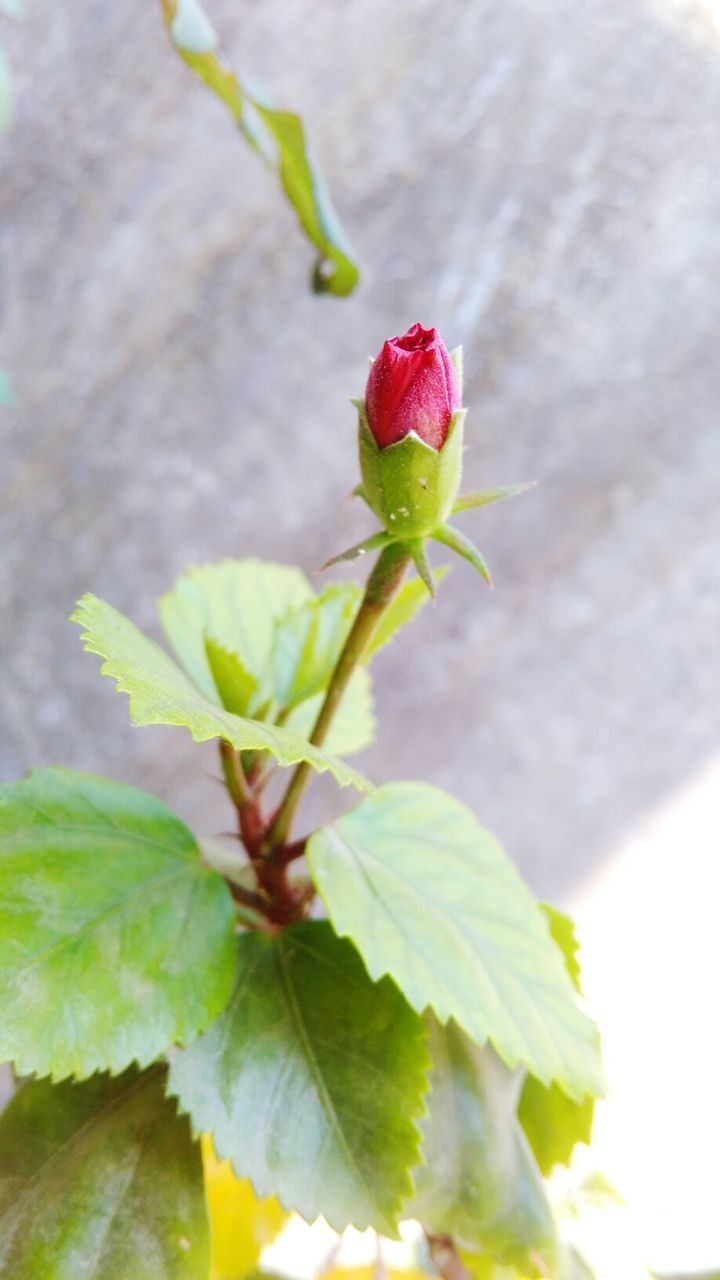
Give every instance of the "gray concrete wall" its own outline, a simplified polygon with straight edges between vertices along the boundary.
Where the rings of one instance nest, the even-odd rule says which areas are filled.
[[[154,630],[153,599],[186,564],[238,553],[296,559],[308,569],[370,528],[369,518],[344,500],[355,481],[351,396],[362,391],[368,353],[418,318],[466,350],[470,487],[537,477],[541,487],[519,503],[466,518],[494,568],[498,589],[489,596],[468,569],[455,569],[438,605],[377,664],[381,739],[357,762],[375,778],[431,778],[472,803],[543,893],[561,893],[612,847],[617,837],[720,747],[718,656],[720,205],[717,162],[720,109],[720,35],[708,6],[622,0],[414,0],[410,3],[215,0],[211,12],[239,66],[304,114],[365,271],[361,291],[347,302],[313,298],[305,288],[311,258],[273,182],[243,145],[221,108],[174,58],[151,2],[32,4],[24,24],[2,23],[19,82],[18,122],[0,146],[0,364],[12,369],[20,405],[2,416],[0,774],[10,779],[34,763],[60,762],[113,774],[154,789],[209,834],[228,826],[229,813],[210,778],[215,758],[178,731],[129,728],[125,708],[66,620],[76,597],[90,588]]]

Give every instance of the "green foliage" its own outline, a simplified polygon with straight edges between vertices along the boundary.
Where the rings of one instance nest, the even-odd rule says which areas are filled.
[[[247,669],[238,655],[219,645],[210,635],[205,635],[205,650],[211,675],[222,706],[235,715],[244,716],[249,714],[258,690],[258,681]]]
[[[354,583],[328,586],[320,596],[308,601],[288,614],[277,626],[272,657],[272,687],[274,696],[282,709],[290,711],[301,703],[326,689],[358,608],[362,593]]]
[[[443,1022],[452,1016],[479,1045],[489,1040],[508,1066],[526,1065],[544,1084],[556,1080],[575,1098],[604,1091],[595,1025],[579,1008],[560,953],[549,934],[544,914],[495,839],[482,828],[466,807],[434,787],[406,782],[383,788],[331,825],[313,834],[306,852],[311,873],[337,932],[354,940],[373,978],[389,973],[417,1011],[431,1007]]]
[[[589,1143],[592,1135],[595,1101],[592,1096],[577,1100],[570,1099],[557,1085],[545,1085],[529,1074],[525,1081],[519,1103],[518,1115],[541,1171],[546,1175],[558,1164],[569,1164],[575,1147],[579,1143]],[[577,991],[580,992],[580,968],[577,957],[578,947],[572,920],[561,912],[546,904],[542,904],[553,939],[563,954],[568,973]]]
[[[592,1135],[595,1101],[591,1096],[576,1102],[556,1085],[545,1086],[529,1074],[525,1081],[518,1108],[518,1117],[527,1137],[542,1174],[549,1174],[557,1164],[569,1164],[577,1143],[589,1143]]]
[[[134,1061],[147,1064],[174,1041],[187,1042],[210,1023],[226,1004],[234,976],[233,914],[230,894],[222,878],[202,865],[196,842],[186,827],[159,801],[142,791],[94,776],[61,769],[36,770],[27,780],[0,789],[0,1060],[12,1059],[20,1073],[86,1076],[99,1069],[118,1071]]]
[[[304,575],[293,567],[251,560],[231,560],[190,569],[160,601],[160,618],[167,637],[187,673],[208,698],[236,714],[249,714],[264,722],[282,718],[286,728],[305,738],[309,736],[336,660],[360,602],[361,590],[354,584],[329,587],[317,598]],[[341,704],[324,749],[342,756],[362,750],[373,739],[374,723],[370,682],[366,674],[358,673]]]
[[[228,109],[246,139],[264,160],[277,171],[283,189],[306,236],[320,253],[313,272],[313,286],[316,292],[329,292],[340,297],[351,293],[359,279],[359,270],[348,245],[320,173],[312,158],[301,119],[291,112],[274,109],[223,63],[216,51],[218,38],[197,0],[162,0],[171,39],[184,61]]]
[[[409,1216],[416,1217],[434,1234],[452,1234],[463,1247],[487,1251],[533,1276],[538,1259],[551,1266],[556,1248],[554,1221],[541,1178],[515,1115],[519,1082],[490,1049],[476,1047],[451,1020],[445,1028],[429,1016],[429,1045],[433,1064],[427,1117],[423,1121],[423,1165],[416,1173],[416,1196],[408,1207]]]
[[[394,1234],[397,1213],[412,1189],[407,1170],[418,1162],[419,1134],[414,1122],[422,1111],[426,1057],[423,1025],[388,979],[374,986],[350,943],[337,938],[326,921],[294,924],[274,938],[259,933],[242,935],[238,941],[238,977],[228,1009],[205,1035],[174,1058],[169,1085],[191,1117],[196,1132],[212,1131],[218,1156],[231,1158],[237,1176],[249,1176],[259,1197],[275,1193],[283,1205],[312,1220],[321,1214],[338,1230],[351,1223],[362,1229],[371,1225],[387,1234]]]
[[[160,598],[160,617],[168,642],[198,689],[211,701],[238,715],[250,715],[266,723],[282,716],[285,727],[306,739],[310,734],[336,662],[358,610],[363,591],[354,583],[329,586],[317,597],[301,571],[281,564],[229,559],[219,563],[197,567],[178,578],[172,590]],[[327,753],[343,756],[359,752],[373,740],[375,724],[369,673],[359,670],[353,677],[333,721],[325,746]],[[384,615],[365,656],[366,663],[414,617],[428,597],[421,582],[405,583]],[[447,570],[441,570],[436,577],[440,581]]]
[[[120,1077],[96,1076],[84,1083],[31,1082],[23,1086],[0,1117],[0,1273],[7,1280],[205,1280],[209,1262],[209,1241],[199,1148],[191,1141],[188,1122],[176,1114],[175,1104],[163,1096],[164,1072],[156,1067],[143,1075],[131,1070]]]
[[[363,749],[373,740],[376,727],[371,679],[367,670],[357,669],[354,674],[343,697],[341,707],[331,726],[324,745],[326,750],[343,757],[357,753]],[[324,692],[320,692],[312,698],[297,706],[286,721],[287,727],[306,737],[310,735],[324,698]]]
[[[202,845],[161,802],[133,788],[67,770],[46,769],[0,791],[0,1051],[21,1073],[80,1078],[81,1083],[29,1082],[0,1119],[0,1272],[11,1280],[216,1280],[247,1275],[289,1211],[393,1235],[400,1216],[415,1216],[451,1258],[455,1240],[473,1280],[588,1280],[586,1264],[558,1239],[541,1176],[588,1136],[594,1097],[603,1091],[597,1031],[580,1005],[577,948],[572,921],[535,901],[501,848],[465,806],[430,785],[388,785],[309,838],[295,835],[292,824],[312,769],[369,791],[371,786],[339,758],[368,744],[375,728],[369,661],[418,611],[434,587],[422,536],[406,530],[403,538],[377,534],[365,544],[383,548],[364,594],[356,584],[331,585],[317,595],[303,574],[288,566],[231,560],[190,570],[160,602],[162,625],[177,662],[111,606],[86,595],[75,613],[86,645],[129,698],[134,723],[181,725],[198,741],[220,739],[223,777],[235,810],[236,831]],[[175,39],[192,65],[221,95],[241,91],[212,53],[215,35],[194,0],[164,0]],[[424,525],[426,473],[416,455],[419,496],[399,518]],[[484,570],[484,562],[460,534],[436,528],[432,533]],[[282,797],[274,799],[267,758],[295,767]],[[202,1139],[213,1249],[202,1196],[199,1153],[190,1140],[190,1124]],[[511,495],[517,487],[461,499],[461,509]],[[444,452],[459,476],[460,420]],[[390,521],[392,467],[376,475]],[[455,488],[438,474],[436,495],[449,510]],[[243,97],[241,125],[258,141]],[[421,579],[400,585],[413,559]],[[317,919],[316,888],[331,918]],[[164,1097],[166,1084],[191,1123]],[[171,1063],[141,1071],[163,1054]]]
[[[295,567],[252,559],[237,560],[227,559],[220,562],[191,568],[177,579],[172,590],[161,597],[159,604],[160,620],[167,639],[183,667],[200,690],[212,701],[218,698],[205,647],[205,638],[209,637],[227,652],[236,654],[246,670],[260,683],[265,680],[274,647],[276,625],[292,610],[315,598],[306,576]]]
[[[292,730],[235,715],[214,704],[197,689],[167,654],[113,607],[91,595],[85,595],[78,605],[72,619],[84,628],[83,639],[87,650],[105,658],[101,673],[114,677],[119,691],[129,693],[131,719],[137,725],[162,724],[186,727],[197,742],[221,737],[239,750],[268,751],[281,765],[290,765],[306,759],[317,772],[329,770],[341,785],[351,784],[364,791],[370,786],[355,770],[330,754],[314,747]]]

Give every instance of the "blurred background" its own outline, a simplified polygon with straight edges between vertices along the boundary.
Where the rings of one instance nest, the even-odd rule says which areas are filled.
[[[464,517],[495,572],[492,595],[457,561],[437,603],[377,664],[379,741],[357,762],[371,777],[431,779],[473,805],[541,895],[574,906],[584,927],[588,988],[604,1032],[613,1093],[598,1126],[598,1153],[636,1208],[641,1252],[665,1270],[720,1263],[717,1217],[717,799],[720,782],[720,360],[720,181],[720,3],[713,0],[464,0],[460,3],[291,0],[214,0],[209,10],[233,64],[303,116],[364,275],[350,299],[314,298],[306,287],[312,256],[275,182],[239,138],[228,115],[177,59],[154,3],[32,2],[22,22],[0,21],[16,84],[15,126],[0,142],[0,364],[11,372],[17,406],[0,410],[0,702],[0,778],[10,780],[34,764],[60,763],[110,774],[156,791],[204,834],[225,830],[231,818],[214,781],[215,756],[179,731],[129,728],[125,707],[66,621],[78,596],[91,589],[158,636],[154,600],[188,564],[244,554],[296,561],[308,570],[373,528],[368,512],[346,498],[356,481],[353,408],[381,340],[419,320],[465,348],[468,489],[537,478],[539,488],[516,502]]]

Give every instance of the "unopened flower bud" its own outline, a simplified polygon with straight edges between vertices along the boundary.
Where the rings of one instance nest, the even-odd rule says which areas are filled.
[[[366,390],[366,409],[369,427],[378,446],[383,449],[400,441],[412,432],[436,451],[444,445],[452,417],[461,406],[461,391],[457,374],[446,346],[435,328],[426,329],[416,322],[402,337],[394,337],[386,341],[371,367]]]
[[[436,330],[414,324],[405,335],[388,340],[373,363],[368,379],[365,402],[357,402],[360,419],[360,458],[363,496],[390,534],[411,539],[429,535],[444,522],[453,505],[460,484],[463,417],[459,369]]]

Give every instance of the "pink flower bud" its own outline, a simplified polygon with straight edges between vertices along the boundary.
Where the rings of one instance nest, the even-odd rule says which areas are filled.
[[[461,407],[461,392],[457,374],[446,346],[435,328],[426,329],[416,322],[402,337],[394,337],[386,341],[371,367],[366,390],[366,411],[370,429],[378,446],[383,449],[403,439],[413,430],[427,445],[438,451],[443,448],[453,414]]]

